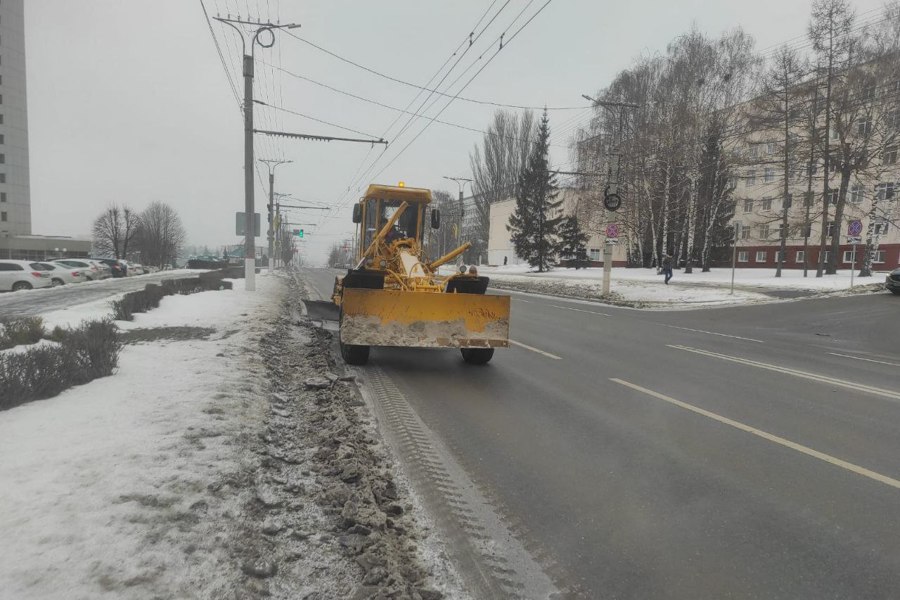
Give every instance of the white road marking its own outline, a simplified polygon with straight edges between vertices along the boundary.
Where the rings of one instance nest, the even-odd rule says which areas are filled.
[[[892,366],[900,367],[900,363],[894,363],[890,362],[871,359],[855,356],[837,353],[829,352],[829,354],[840,357],[848,358],[863,361],[881,364],[885,365]]]
[[[796,451],[892,487],[900,490],[900,480],[895,479],[789,440],[717,414],[699,407],[683,402],[671,397],[616,378],[610,380],[658,399],[732,427],[757,436],[763,439]]]
[[[900,401],[900,393],[893,391],[814,373],[797,370],[761,362],[678,345],[666,345],[671,348],[682,350],[715,358],[790,375],[848,389],[855,391],[864,392]]]
[[[695,329],[670,325],[665,325],[666,327],[711,335],[730,338],[746,341],[758,343],[765,343],[764,341],[750,338],[727,334]]]
[[[609,314],[592,311],[563,306],[555,305],[551,305],[552,307],[560,309],[572,311],[585,313],[608,317]]]
[[[510,338],[509,343],[545,356],[552,359],[558,360],[562,360],[562,358],[558,356],[541,350],[533,347],[511,339]]]

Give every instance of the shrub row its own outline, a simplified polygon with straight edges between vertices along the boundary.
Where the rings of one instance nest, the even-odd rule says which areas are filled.
[[[37,343],[44,335],[43,320],[39,317],[27,317],[16,319],[5,318],[0,321],[0,350],[8,349],[20,345],[29,345]]]
[[[52,397],[73,386],[89,382],[99,377],[111,375],[117,366],[121,345],[114,323],[110,320],[85,322],[77,328],[65,330],[57,327],[51,335],[59,345],[49,345],[28,349],[22,352],[0,354],[0,410],[5,410],[29,401]]]
[[[163,280],[160,285],[154,284],[147,284],[144,290],[126,293],[121,300],[111,302],[115,320],[121,320],[132,321],[134,313],[143,313],[158,307],[162,299],[166,296],[177,294],[186,295],[204,291],[213,290],[232,289],[231,282],[222,281],[224,275],[220,272],[203,273],[198,277]]]

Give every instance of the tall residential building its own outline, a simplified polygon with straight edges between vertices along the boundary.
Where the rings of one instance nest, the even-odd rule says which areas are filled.
[[[0,235],[31,235],[31,207],[30,203],[25,51],[24,0],[0,0]]]

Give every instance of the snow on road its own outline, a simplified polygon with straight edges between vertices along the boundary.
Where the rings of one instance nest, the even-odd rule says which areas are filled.
[[[265,372],[260,362],[245,350],[258,339],[264,321],[278,310],[282,283],[278,277],[260,276],[256,294],[237,289],[165,298],[159,309],[138,316],[123,328],[189,327],[213,329],[205,339],[152,339],[125,346],[117,374],[71,389],[54,398],[26,404],[0,414],[0,597],[22,599],[224,597],[237,577],[223,541],[228,536],[229,516],[239,510],[236,497],[208,494],[208,485],[239,469],[247,457],[231,442],[263,419],[264,396],[254,392],[264,385]],[[47,317],[50,326],[110,313],[107,299]]]

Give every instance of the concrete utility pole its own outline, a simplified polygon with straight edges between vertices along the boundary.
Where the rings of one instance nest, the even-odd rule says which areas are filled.
[[[301,27],[297,24],[277,24],[229,18],[216,17],[216,20],[227,24],[237,31],[241,39],[242,45],[244,88],[244,126],[245,158],[244,162],[245,178],[245,289],[249,291],[255,291],[255,261],[254,220],[254,186],[253,179],[254,161],[253,138],[254,131],[253,122],[253,88],[255,49],[257,44],[264,48],[273,47],[275,40],[274,31],[281,28],[290,29]],[[245,31],[241,26],[249,27],[252,34],[250,41],[251,53],[247,54],[245,38]],[[266,42],[260,40],[260,36],[264,31],[272,38]]]
[[[459,220],[458,225],[459,229],[458,233],[457,244],[462,244],[463,242],[462,236],[464,216],[465,212],[464,207],[464,189],[466,183],[470,184],[470,189],[473,182],[472,179],[457,177],[443,176],[444,179],[454,181],[457,183],[459,191],[458,196]]]
[[[267,165],[269,174],[269,191],[268,214],[268,228],[267,232],[268,248],[268,270],[272,274],[274,259],[274,216],[273,212],[274,198],[274,172],[276,167],[282,164],[292,163],[294,161],[288,160],[264,159],[259,160]]]

